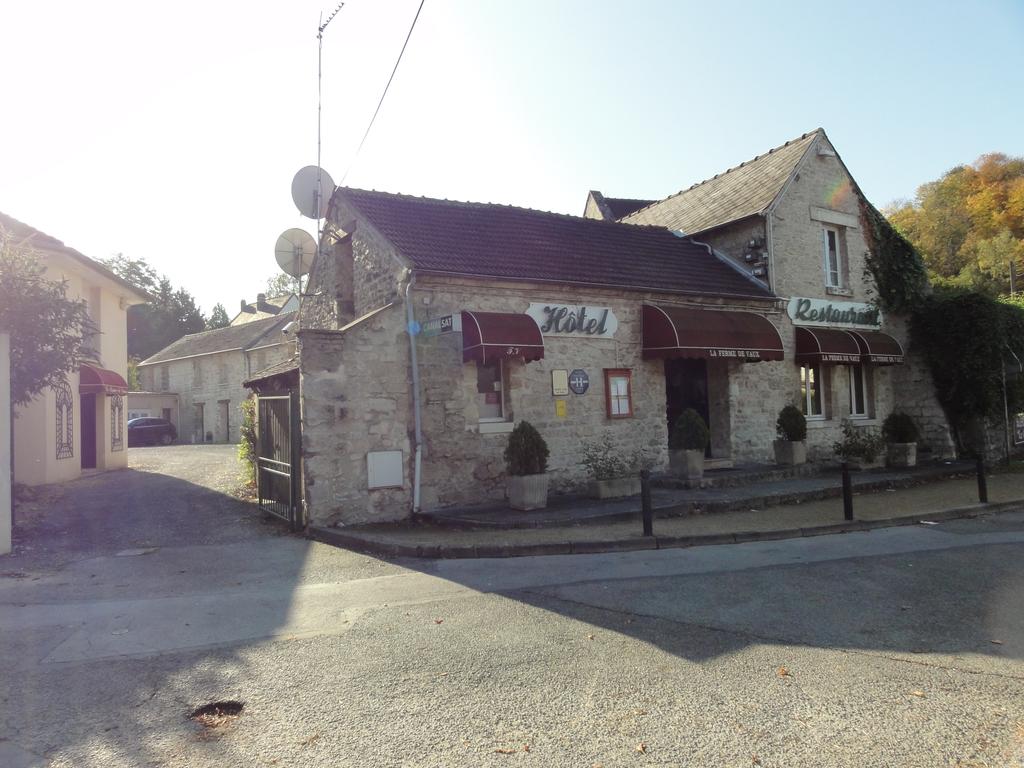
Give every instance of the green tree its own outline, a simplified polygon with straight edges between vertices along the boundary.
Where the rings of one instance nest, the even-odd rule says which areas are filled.
[[[220,303],[216,303],[209,317],[206,321],[206,329],[209,330],[225,327],[230,324],[230,319],[227,314],[225,307]]]
[[[290,276],[282,272],[268,278],[266,286],[266,293],[268,297],[286,295],[292,293],[299,294],[299,279]]]
[[[27,404],[44,389],[65,381],[68,374],[78,368],[83,348],[83,337],[93,329],[84,301],[68,298],[66,281],[58,282],[48,278],[38,252],[18,246],[6,231],[0,230],[0,328],[11,335],[11,399],[14,406]]]
[[[175,289],[166,275],[158,278],[154,269],[143,259],[132,259],[119,254],[101,262],[124,279],[153,296],[154,300],[147,304],[131,306],[128,310],[128,355],[141,361],[187,334],[196,333],[206,329],[206,321],[190,293],[183,288]]]

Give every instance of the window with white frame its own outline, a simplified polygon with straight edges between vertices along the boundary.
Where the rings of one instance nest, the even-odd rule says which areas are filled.
[[[820,365],[801,365],[800,370],[801,401],[804,414],[808,419],[824,419],[823,401],[823,388],[822,369]]]
[[[848,366],[849,374],[850,416],[865,418],[869,416],[869,384],[870,370],[859,364]]]
[[[822,231],[823,255],[826,287],[839,288],[844,287],[844,267],[842,260],[840,230],[834,227],[826,226]]]
[[[476,387],[479,418],[480,422],[498,422],[505,421],[507,417],[507,409],[505,399],[505,379],[507,374],[505,360],[499,359],[484,363],[478,363],[476,373]]]

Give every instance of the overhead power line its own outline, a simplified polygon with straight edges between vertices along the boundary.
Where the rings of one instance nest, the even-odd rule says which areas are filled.
[[[343,185],[349,173],[354,165],[373,126],[405,51],[410,38],[415,27],[425,0],[421,0],[418,8],[395,64],[372,117],[352,159],[349,165],[341,179],[339,186]]]

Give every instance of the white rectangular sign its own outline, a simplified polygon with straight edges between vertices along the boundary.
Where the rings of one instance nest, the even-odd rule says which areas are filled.
[[[618,322],[614,313],[609,307],[587,306],[554,302],[542,303],[530,303],[526,313],[536,321],[543,335],[550,336],[564,336],[589,338],[611,338],[617,330]]]

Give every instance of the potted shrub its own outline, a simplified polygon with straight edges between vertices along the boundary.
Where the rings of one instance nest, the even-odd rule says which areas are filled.
[[[888,465],[895,467],[911,467],[916,466],[917,452],[917,441],[919,437],[919,430],[910,416],[901,412],[893,412],[884,421],[882,427],[882,433],[888,445]]]
[[[669,446],[670,470],[672,474],[684,477],[689,487],[700,486],[703,474],[705,452],[708,444],[709,430],[702,417],[693,408],[685,410],[678,418],[672,428],[669,438]]]
[[[586,466],[593,478],[590,485],[590,494],[597,498],[614,498],[638,495],[640,491],[639,471],[643,463],[643,453],[638,451],[628,456],[624,456],[614,448],[610,433],[606,431],[599,442],[590,443],[584,448],[582,463]]]
[[[525,510],[540,509],[547,506],[548,476],[546,472],[549,450],[544,440],[539,433],[529,422],[521,421],[510,434],[504,454],[508,475],[508,494],[510,506],[514,509]]]
[[[882,463],[881,458],[885,448],[885,438],[870,428],[857,428],[848,420],[844,420],[842,424],[843,439],[833,444],[834,451],[840,459],[847,462],[851,469],[867,469],[880,467]]]
[[[780,465],[797,465],[806,463],[806,437],[807,429],[805,416],[800,409],[793,405],[787,405],[780,411],[776,424],[778,438],[773,443],[775,462]]]

